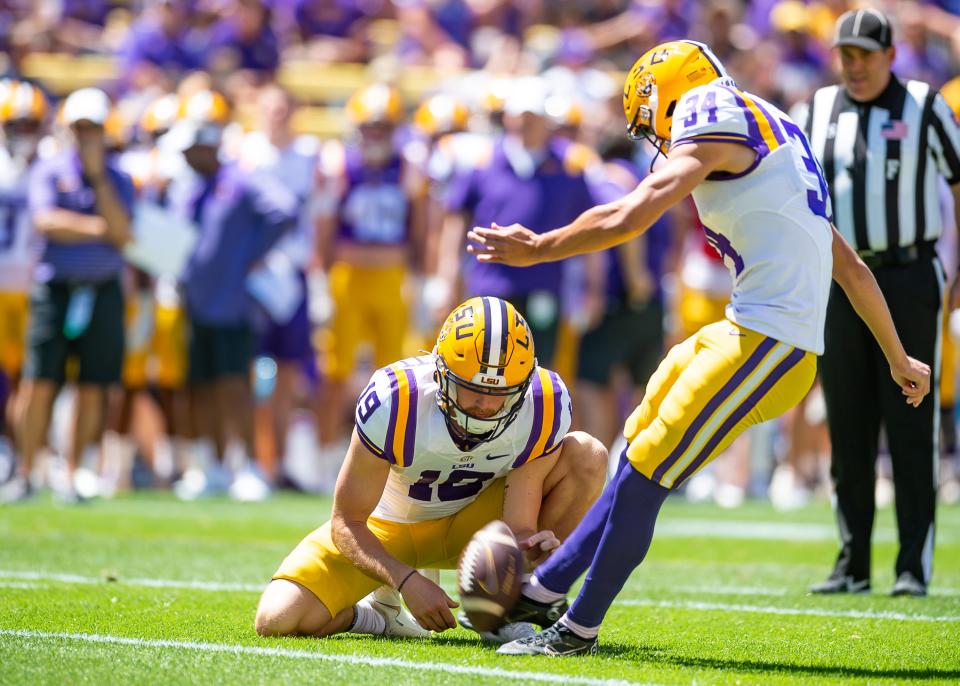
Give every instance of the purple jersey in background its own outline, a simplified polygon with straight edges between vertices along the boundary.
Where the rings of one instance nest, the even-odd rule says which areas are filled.
[[[565,225],[595,204],[583,174],[568,172],[564,163],[565,142],[558,139],[552,142],[543,159],[531,170],[522,169],[522,158],[510,150],[509,138],[496,143],[490,164],[454,178],[448,192],[446,205],[449,210],[468,213],[471,225],[486,226],[495,223],[505,225],[518,223],[539,234]],[[466,296],[491,295],[501,297],[513,297],[541,290],[547,290],[559,296],[562,277],[562,262],[550,262],[522,268],[490,263],[481,263],[471,258],[464,261]]]
[[[345,170],[346,188],[340,202],[339,213],[338,240],[361,244],[378,245],[402,245],[408,241],[410,234],[410,202],[402,184],[403,160],[395,153],[383,168],[374,168],[364,163],[359,147],[348,147],[346,151]]]
[[[31,215],[40,210],[58,208],[84,214],[95,214],[95,193],[83,174],[78,153],[72,148],[46,160],[35,163],[30,172],[28,194],[29,210]],[[36,273],[39,281],[103,281],[119,276],[124,264],[121,254],[113,244],[103,241],[65,243],[45,241]],[[134,187],[130,177],[118,169],[112,160],[106,162],[106,173],[123,207],[131,214],[134,197]]]

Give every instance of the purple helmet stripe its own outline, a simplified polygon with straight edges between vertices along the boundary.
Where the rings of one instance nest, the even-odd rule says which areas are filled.
[[[486,366],[486,373],[491,374],[490,359],[491,346],[490,333],[492,329],[491,322],[491,313],[490,298],[484,296],[481,300],[483,305],[483,320],[484,324],[483,331],[483,348],[481,358],[481,365]]]
[[[499,366],[497,372],[497,376],[503,376],[506,368],[509,333],[509,324],[506,301],[498,298],[497,302],[499,306],[501,326],[501,336],[500,347]]]

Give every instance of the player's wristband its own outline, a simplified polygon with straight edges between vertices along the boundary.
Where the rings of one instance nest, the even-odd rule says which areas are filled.
[[[400,583],[397,588],[397,592],[401,592],[402,588],[407,581],[410,577],[417,573],[416,568],[409,573],[404,578]]]

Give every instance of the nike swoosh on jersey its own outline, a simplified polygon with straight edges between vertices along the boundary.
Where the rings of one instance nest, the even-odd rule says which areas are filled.
[[[504,454],[490,455],[488,454],[485,459],[488,460],[494,460],[499,459],[510,456],[510,454]]]

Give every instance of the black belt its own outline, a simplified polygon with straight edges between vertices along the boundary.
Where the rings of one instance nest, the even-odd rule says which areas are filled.
[[[936,255],[935,242],[927,242],[917,245],[901,246],[881,251],[857,251],[860,257],[868,268],[875,270],[882,267],[904,265],[912,263],[921,258],[931,258]]]

